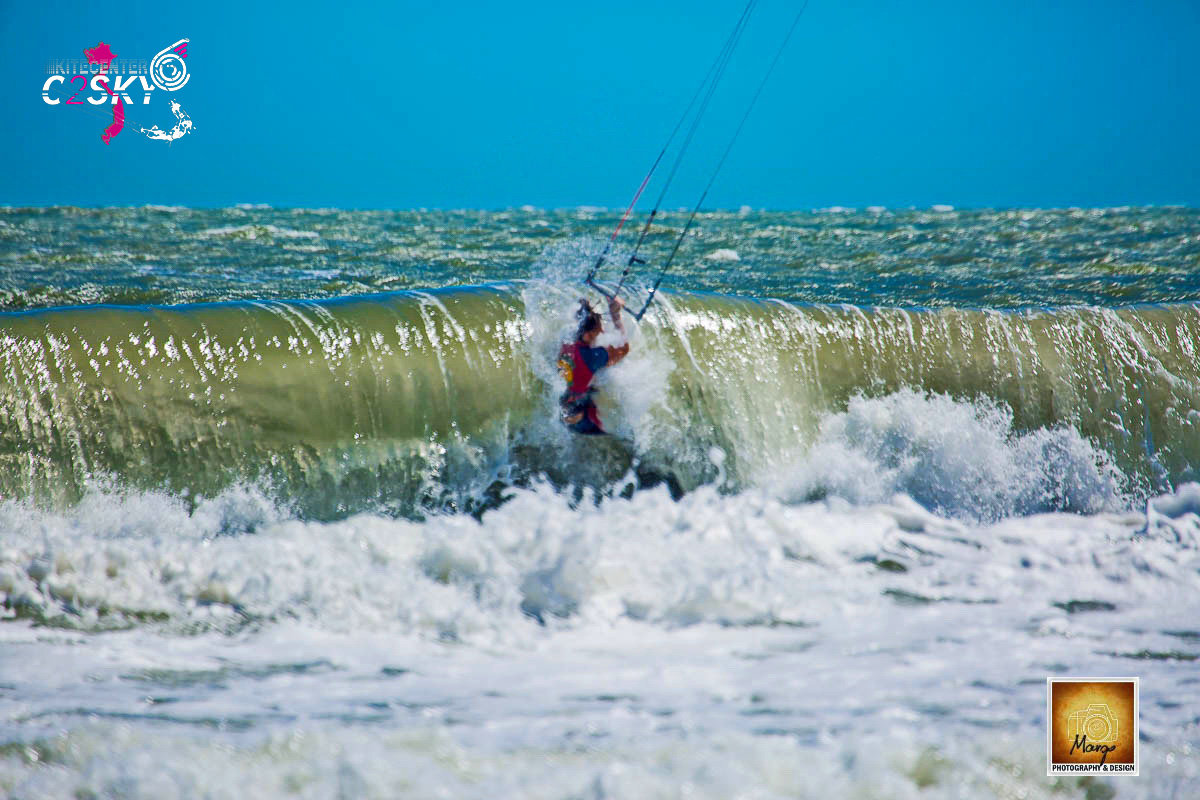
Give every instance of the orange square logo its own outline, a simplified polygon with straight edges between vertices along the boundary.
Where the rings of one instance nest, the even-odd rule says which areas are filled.
[[[1139,750],[1139,678],[1083,678],[1049,677],[1047,681],[1047,775],[1052,776],[1093,773],[1137,775]]]

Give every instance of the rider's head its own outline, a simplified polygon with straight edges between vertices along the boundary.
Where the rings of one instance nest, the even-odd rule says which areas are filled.
[[[576,339],[583,342],[589,346],[593,345],[595,338],[602,332],[603,328],[601,315],[591,307],[590,303],[585,299],[581,299],[577,315],[579,323]]]

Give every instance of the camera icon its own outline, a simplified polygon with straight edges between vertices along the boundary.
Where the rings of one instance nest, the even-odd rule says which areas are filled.
[[[1085,735],[1089,743],[1103,744],[1115,742],[1118,736],[1118,722],[1116,716],[1112,713],[1107,704],[1089,704],[1086,709],[1076,711],[1067,716],[1067,736],[1072,739],[1080,735]]]

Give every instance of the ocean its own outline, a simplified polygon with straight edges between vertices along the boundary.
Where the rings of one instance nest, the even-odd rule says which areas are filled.
[[[958,210],[947,207],[704,212],[643,321],[627,320],[631,355],[601,376],[597,403],[611,437],[573,437],[557,419],[557,348],[571,336],[583,279],[620,215],[610,208],[360,211],[247,207],[0,208],[0,793],[14,798],[466,797],[471,798],[1195,798],[1200,792],[1200,210],[1184,208]],[[1141,680],[1139,777],[1046,777],[1046,677],[1136,676]],[[630,280],[629,306],[639,307],[687,212],[661,214]],[[600,274],[613,282],[628,262],[628,235]]]

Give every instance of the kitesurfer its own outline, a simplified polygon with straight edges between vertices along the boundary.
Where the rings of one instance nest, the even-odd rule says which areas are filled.
[[[595,346],[595,341],[604,329],[601,314],[584,298],[577,312],[579,323],[574,342],[562,345],[557,367],[568,385],[560,399],[562,421],[573,432],[585,435],[601,435],[606,433],[600,422],[592,395],[595,389],[591,384],[598,371],[619,361],[629,353],[629,344],[627,340],[618,346]],[[611,297],[609,304],[609,312],[616,329],[624,335],[621,312],[624,302],[618,297]]]

